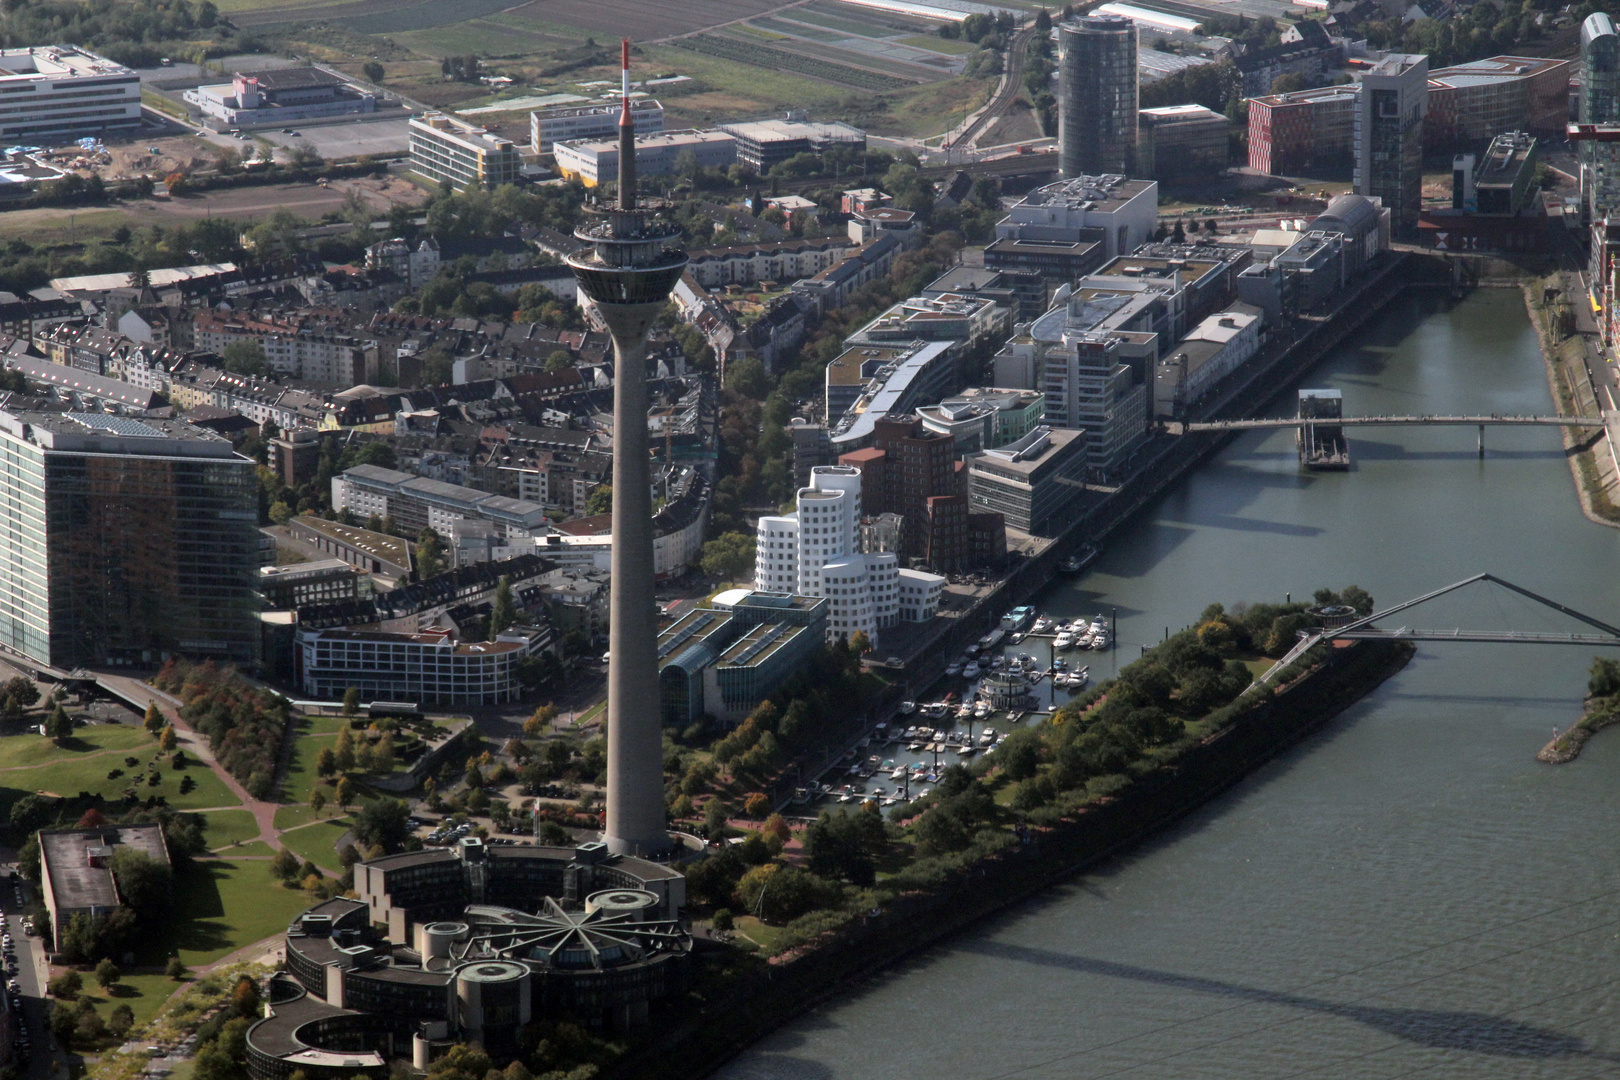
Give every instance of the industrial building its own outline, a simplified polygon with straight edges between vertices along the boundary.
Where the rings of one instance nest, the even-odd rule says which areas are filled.
[[[684,153],[691,152],[698,168],[727,168],[737,160],[737,140],[723,131],[678,130],[637,134],[635,141],[635,168],[637,177],[674,175],[678,170],[679,160]],[[559,173],[567,179],[577,180],[589,188],[615,179],[618,169],[619,145],[614,139],[592,140],[554,144],[553,153]]]
[[[154,823],[103,826],[79,829],[45,829],[38,831],[41,894],[50,918],[50,947],[54,952],[63,948],[63,938],[74,916],[105,917],[124,902],[112,869],[119,848],[137,851],[167,868],[171,862],[161,824]]]
[[[1187,179],[1207,180],[1219,175],[1227,166],[1230,155],[1231,121],[1223,115],[1200,105],[1187,104],[1139,110],[1137,152],[1134,174],[1163,182]]]
[[[72,45],[0,49],[0,137],[10,142],[42,141],[48,136],[71,139],[139,128],[141,124],[140,77],[134,70]]]
[[[557,143],[604,139],[616,135],[621,108],[620,103],[611,104],[567,105],[536,110],[530,113],[530,138],[532,150],[537,154],[550,153]],[[656,99],[641,98],[630,101],[637,131],[644,134],[661,131],[664,125],[664,109]]]
[[[184,100],[201,113],[204,122],[215,128],[280,126],[300,121],[372,113],[377,109],[375,96],[331,72],[313,67],[296,67],[235,74],[230,83],[197,86],[184,92]]]
[[[707,714],[726,722],[739,721],[792,677],[822,645],[826,637],[827,599],[735,589],[720,593],[705,604],[698,604],[661,632],[658,639],[660,700],[664,725],[686,726]]]
[[[355,899],[337,898],[314,906],[287,927],[284,970],[273,977],[265,1015],[247,1031],[247,1071],[252,1080],[285,1080],[297,1071],[313,1080],[387,1076],[390,1059],[406,1058],[420,1071],[456,1043],[474,1043],[501,1061],[518,1053],[520,1032],[532,1020],[569,1018],[589,1029],[620,1033],[649,1021],[651,1009],[683,987],[691,937],[679,921],[686,885],[679,872],[648,861],[611,855],[601,842],[560,849],[530,845],[489,846],[468,837],[455,846],[387,856],[355,865]]]
[[[1349,169],[1353,163],[1355,113],[1360,87],[1353,84],[1254,97],[1248,100],[1248,166],[1264,174],[1289,176],[1318,175]]]
[[[1031,535],[1043,535],[1080,493],[1087,467],[1085,431],[1041,426],[1016,443],[967,456],[969,501],[973,509],[1001,514],[1008,526]]]
[[[1140,175],[1135,172],[1138,135],[1138,34],[1135,22],[1122,15],[1089,15],[1066,19],[1058,24],[1059,120],[1058,143],[1061,175],[1067,178],[1110,175]]]
[[[258,485],[252,460],[235,453],[229,440],[179,420],[129,418],[99,413],[0,412],[0,522],[11,541],[0,549],[0,641],[38,663],[65,670],[112,665],[156,666],[171,655],[213,656],[250,666],[257,658]]]
[[[409,125],[410,164],[413,171],[434,183],[447,183],[457,190],[476,188],[492,189],[503,184],[515,183],[519,176],[521,163],[516,145],[509,140],[491,134],[483,129],[437,112],[411,118]]]
[[[404,701],[448,705],[494,705],[519,700],[523,690],[518,671],[521,660],[538,654],[550,641],[549,631],[515,625],[491,641],[469,642],[458,640],[453,630],[433,626],[416,633],[386,631],[371,627],[325,629],[300,625],[295,633],[298,680],[305,694],[317,700],[341,700],[348,689],[358,688],[364,700]]]
[[[1379,199],[1391,212],[1391,231],[1396,238],[1408,238],[1416,229],[1421,205],[1423,133],[1428,93],[1428,56],[1390,53],[1365,73],[1356,109],[1354,193]]]
[[[822,154],[834,149],[845,149],[859,154],[866,150],[866,134],[862,130],[841,122],[810,122],[806,120],[787,119],[737,123],[722,125],[717,129],[736,138],[736,160],[762,176],[776,165],[802,153]]]

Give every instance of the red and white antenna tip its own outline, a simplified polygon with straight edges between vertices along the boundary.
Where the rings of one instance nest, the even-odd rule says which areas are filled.
[[[621,119],[621,125],[630,121],[630,43],[628,39],[621,39],[621,96],[622,100]]]

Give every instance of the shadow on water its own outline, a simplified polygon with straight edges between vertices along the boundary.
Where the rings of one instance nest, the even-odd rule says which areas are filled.
[[[961,943],[960,950],[999,958],[1090,974],[1148,983],[1220,997],[1302,1010],[1352,1020],[1400,1040],[1435,1049],[1464,1051],[1501,1057],[1545,1059],[1583,1056],[1618,1061],[1614,1056],[1595,1053],[1578,1037],[1504,1017],[1478,1012],[1417,1009],[1343,1004],[1322,999],[1250,987],[1227,982],[987,940]]]

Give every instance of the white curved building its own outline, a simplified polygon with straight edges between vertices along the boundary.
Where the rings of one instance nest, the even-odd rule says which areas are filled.
[[[862,473],[851,466],[821,466],[811,469],[810,485],[798,490],[796,511],[758,519],[755,589],[762,591],[788,592],[828,599],[827,637],[830,641],[863,630],[875,644],[882,630],[902,621],[924,621],[933,617],[945,580],[938,575],[901,568],[897,554],[860,552],[861,492]]]

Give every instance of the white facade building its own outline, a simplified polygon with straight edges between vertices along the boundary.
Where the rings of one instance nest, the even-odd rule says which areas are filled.
[[[109,131],[136,129],[141,125],[140,75],[129,68],[71,45],[0,49],[0,136],[11,142],[43,142],[41,135],[89,136]]]
[[[643,134],[638,131],[635,137],[635,164],[637,177],[668,175],[677,172],[680,156],[688,150],[693,154],[698,168],[727,168],[736,161],[736,138],[721,131],[678,130]],[[558,171],[566,179],[577,180],[588,187],[616,179],[618,166],[618,143],[616,139],[555,143],[552,149]]]
[[[850,466],[819,466],[812,469],[810,486],[799,489],[796,510],[786,515],[761,517],[758,524],[755,587],[757,591],[788,592],[828,599],[827,638],[832,641],[862,630],[876,644],[882,630],[903,621],[922,622],[934,616],[945,579],[938,575],[900,568],[898,555],[890,552],[866,554],[859,552],[862,473]]]
[[[531,147],[536,154],[550,153],[556,143],[579,140],[606,139],[616,136],[622,103],[616,101],[610,104],[566,105],[537,110],[530,113]],[[657,100],[649,98],[633,99],[630,106],[637,134],[663,131],[665,111]]]
[[[1037,188],[1012,207],[1007,217],[996,224],[997,239],[1070,242],[1090,239],[1102,244],[1107,260],[1127,255],[1149,241],[1157,225],[1158,187],[1156,181],[1131,179],[1118,175],[1076,177]]]

